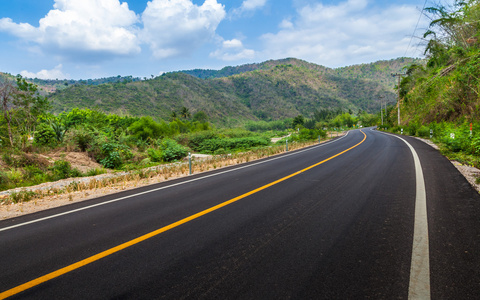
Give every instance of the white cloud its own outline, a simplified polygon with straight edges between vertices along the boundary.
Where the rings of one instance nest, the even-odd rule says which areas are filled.
[[[147,7],[142,15],[142,19],[144,26],[141,36],[142,40],[149,45],[153,53],[156,58],[165,58],[189,54],[208,41],[212,40],[215,35],[216,28],[225,17],[225,11],[224,6],[220,4],[215,0],[207,0],[200,6],[193,4],[191,0],[153,0],[147,3]]]
[[[210,57],[217,58],[226,61],[237,61],[247,59],[251,59],[255,57],[255,51],[253,50],[244,48],[242,41],[238,39],[228,40],[222,41],[221,48],[211,53],[210,52]]]
[[[69,78],[69,74],[64,74],[62,70],[62,64],[58,65],[53,69],[51,70],[42,70],[36,73],[33,73],[25,70],[20,72],[20,75],[27,78],[49,79],[64,79]]]
[[[313,62],[332,67],[403,56],[411,37],[406,36],[405,32],[410,33],[414,29],[420,13],[417,8],[412,6],[392,4],[381,10],[370,6],[367,0],[349,0],[335,5],[325,5],[318,3],[301,7],[297,10],[297,14],[293,20],[283,20],[279,25],[279,32],[261,35],[261,39],[264,44],[264,49],[262,56],[270,58],[297,57]]]
[[[282,21],[279,26],[282,29],[293,29],[294,27],[293,22],[292,24],[291,20],[285,19],[283,20]]]
[[[244,0],[241,6],[241,9],[244,10],[255,10],[262,7],[266,5],[267,0]]]
[[[245,13],[252,12],[265,6],[267,2],[267,0],[244,0],[241,5],[241,6],[237,8],[232,11],[232,14],[234,17],[238,17]]]
[[[128,8],[128,3],[121,3],[117,0],[56,0],[53,9],[43,18],[39,22],[38,27],[23,23],[18,24],[7,18],[0,19],[0,30],[5,31],[28,41],[40,45],[42,49],[46,49],[65,57],[85,57],[95,61],[95,56],[118,55],[130,55],[140,52],[140,47],[133,27],[138,21],[136,14]]]

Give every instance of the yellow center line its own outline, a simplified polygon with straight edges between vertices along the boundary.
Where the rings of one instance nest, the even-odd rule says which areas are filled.
[[[361,142],[345,150],[322,161],[289,175],[270,183],[246,193],[222,203],[185,218],[166,226],[124,243],[82,260],[50,273],[8,290],[4,292],[0,293],[0,300],[17,294],[26,290],[63,275],[115,253],[139,243],[193,220],[219,209],[258,192],[268,188],[320,165],[347,152],[363,143],[366,139],[366,134],[360,130],[364,136]]]

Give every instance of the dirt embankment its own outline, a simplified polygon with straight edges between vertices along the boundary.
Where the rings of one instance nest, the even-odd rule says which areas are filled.
[[[44,155],[40,155],[42,156],[52,163],[58,160],[64,160],[70,162],[72,168],[76,168],[83,173],[87,173],[89,171],[93,169],[101,169],[103,166],[96,162],[92,159],[84,152],[66,152],[60,151],[62,152],[56,152]]]

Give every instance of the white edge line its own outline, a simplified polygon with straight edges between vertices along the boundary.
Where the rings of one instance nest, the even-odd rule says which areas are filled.
[[[89,209],[100,206],[124,200],[130,198],[149,193],[154,192],[173,187],[220,175],[231,172],[265,163],[290,156],[298,154],[304,152],[333,143],[340,140],[344,138],[348,135],[349,131],[343,136],[338,139],[324,143],[302,150],[269,159],[251,164],[212,174],[185,181],[154,189],[118,198],[103,202],[88,206],[53,215],[46,217],[18,224],[3,228],[0,228],[0,232],[31,224],[66,215]]]
[[[427,209],[426,202],[426,193],[424,177],[420,161],[418,155],[412,146],[403,138],[390,134],[382,132],[383,133],[397,138],[403,141],[409,148],[413,156],[415,166],[416,182],[416,195],[415,206],[414,229],[410,275],[408,299],[431,299],[430,286],[429,246],[428,229]]]

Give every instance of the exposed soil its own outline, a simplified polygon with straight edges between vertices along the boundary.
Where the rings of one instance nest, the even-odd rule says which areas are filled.
[[[44,157],[51,163],[58,160],[65,160],[70,162],[72,168],[76,168],[83,173],[85,173],[93,169],[101,169],[103,166],[96,162],[91,158],[84,152],[70,152],[58,151],[60,152],[55,152],[44,155],[40,155]]]

